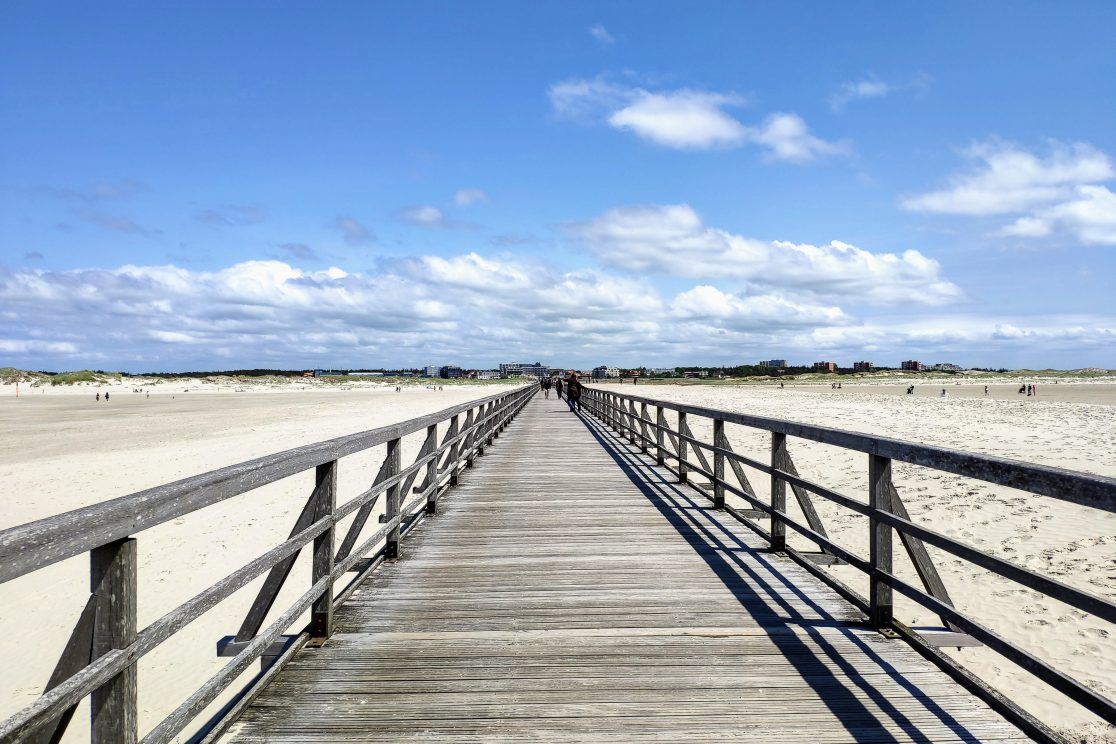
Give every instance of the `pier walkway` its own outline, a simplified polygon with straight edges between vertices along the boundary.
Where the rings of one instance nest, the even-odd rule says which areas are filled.
[[[502,434],[400,547],[401,557],[371,573],[335,612],[335,631],[321,647],[298,650],[221,738],[228,742],[483,741],[720,741],[736,739],[768,742],[1027,741],[1015,727],[903,642],[867,628],[863,613],[785,555],[767,552],[764,541],[612,431],[594,416],[571,414],[563,401],[536,396]]]

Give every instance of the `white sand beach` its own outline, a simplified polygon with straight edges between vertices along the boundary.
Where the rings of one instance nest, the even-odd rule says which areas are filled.
[[[852,430],[1116,477],[1116,384],[1041,384],[1037,399],[1018,394],[1016,385],[991,385],[988,397],[982,384],[917,386],[915,395],[905,395],[906,387],[845,384],[837,391],[826,385],[763,386],[741,385],[609,385],[619,392]],[[1104,597],[1116,598],[1116,515],[914,466],[895,463],[894,481],[913,519],[974,546]],[[932,548],[928,548],[957,607],[1055,666],[1110,697],[1116,696],[1116,637],[1107,623]],[[1116,730],[986,648],[953,651],[957,658],[1050,724],[1095,741],[1116,740]],[[801,475],[846,495],[867,502],[867,455],[791,438],[787,446]],[[831,537],[862,557],[868,554],[867,520],[816,496],[813,500]],[[730,425],[725,429],[735,450],[762,460],[770,458],[770,434]],[[914,603],[896,595],[896,617],[915,626],[940,626],[940,620]],[[827,569],[865,595],[867,582],[861,573],[847,566]],[[902,578],[921,585],[898,541],[895,562]],[[748,475],[761,498],[769,493],[769,477],[748,468]],[[709,442],[710,427],[704,420],[690,417],[695,434]],[[788,529],[790,544],[807,549],[817,548]],[[788,495],[788,509],[801,518],[795,499]],[[950,396],[939,398],[943,386]]]
[[[496,392],[494,386],[446,386],[442,392],[423,388],[275,385],[238,393],[233,385],[162,384],[148,397],[125,383],[113,388],[110,403],[94,401],[95,386],[23,390],[17,400],[10,385],[0,391],[0,476],[9,494],[0,507],[0,529],[276,451],[401,420]],[[946,400],[927,390],[910,397],[894,386],[800,386],[664,385],[616,386],[618,391],[874,433],[1116,476],[1116,385],[1044,385],[1037,400],[1017,395],[1012,386],[999,386],[986,400],[982,385],[952,387]],[[1104,596],[1116,597],[1116,516],[914,467],[896,465],[895,482],[914,518],[980,547]],[[139,534],[140,568],[139,619],[141,627],[285,538],[310,489],[311,474],[302,474]],[[931,549],[957,606],[1109,696],[1116,694],[1116,640],[1102,623]],[[32,702],[40,692],[86,598],[88,563],[82,555],[0,587],[0,631],[21,639],[0,678],[0,717]],[[243,590],[143,659],[140,665],[140,732],[149,728],[227,661],[214,656],[216,639],[235,632],[258,584]],[[957,657],[1052,724],[1099,741],[1113,733],[1089,715],[985,649],[964,649]],[[792,439],[789,448],[801,474],[851,496],[862,498],[866,490],[866,456]],[[831,537],[859,553],[867,554],[866,521],[815,498]],[[381,450],[344,459],[340,468],[340,500],[350,497],[372,478]],[[730,426],[727,433],[737,451],[767,457],[768,435]],[[303,555],[276,606],[287,606],[309,583],[308,557]],[[938,625],[937,618],[900,598],[896,616],[917,625]],[[85,711],[79,711],[66,741],[86,740]],[[862,590],[867,582],[852,569],[833,568],[843,579]],[[916,581],[901,552],[896,552],[900,575]],[[767,480],[752,472],[757,492],[767,494]],[[709,430],[692,418],[698,437]]]
[[[497,393],[502,388],[490,385],[447,385],[440,391],[414,386],[337,386],[309,389],[288,385],[267,385],[240,393],[233,385],[162,384],[156,393],[131,393],[132,385],[25,388],[17,399],[12,385],[0,390],[0,476],[8,495],[0,505],[1,529],[293,447],[392,423]],[[139,534],[139,624],[141,628],[286,538],[313,485],[312,470],[256,490]],[[0,719],[34,701],[43,688],[88,595],[88,557],[79,556],[0,586],[0,631],[22,641],[12,646],[0,677]],[[147,731],[229,660],[215,657],[216,640],[235,633],[262,579],[242,590],[140,660],[140,732]],[[339,466],[339,501],[351,498],[370,483],[383,456],[383,447],[345,458]],[[303,551],[275,606],[274,617],[309,587],[309,551]],[[88,741],[88,703],[83,703],[67,732],[65,742]],[[408,463],[422,442],[404,441],[403,459]],[[109,403],[94,400],[95,391],[111,393]]]

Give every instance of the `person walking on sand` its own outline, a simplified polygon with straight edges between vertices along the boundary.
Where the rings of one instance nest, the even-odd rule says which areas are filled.
[[[984,388],[984,395],[986,395],[986,397],[989,393],[989,390],[988,385],[985,385]]]
[[[109,392],[106,391],[104,398],[106,402],[109,401]]]
[[[101,397],[99,391],[96,395],[96,401],[99,402]]]
[[[571,372],[565,381],[567,402],[571,412],[577,411],[581,412],[581,391],[582,385],[575,375]]]
[[[540,385],[544,395],[544,398],[549,398],[549,393],[552,386],[551,378],[548,376],[540,379]]]

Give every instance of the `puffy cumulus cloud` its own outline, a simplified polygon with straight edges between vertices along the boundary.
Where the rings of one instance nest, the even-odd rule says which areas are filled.
[[[931,213],[976,216],[1021,215],[996,231],[995,235],[1039,239],[1063,230],[1085,244],[1116,245],[1116,194],[1102,183],[1116,177],[1116,170],[1107,154],[1086,143],[1052,143],[1049,154],[1040,156],[1006,143],[991,142],[976,145],[967,151],[967,156],[979,163],[973,169],[953,176],[947,188],[904,198],[901,203],[907,210]]]
[[[614,128],[628,130],[653,143],[679,149],[706,149],[719,146],[734,146],[743,143],[749,130],[723,110],[723,106],[740,105],[743,101],[739,97],[686,89],[664,93],[637,92],[629,104],[610,114],[607,121]]]
[[[960,288],[942,277],[939,263],[914,250],[896,253],[875,253],[838,241],[819,246],[782,241],[764,241],[705,226],[699,215],[688,204],[631,206],[613,209],[588,222],[570,223],[566,228],[606,264],[638,272],[653,272],[698,279],[743,280],[755,285],[783,292],[794,291],[824,297],[879,304],[896,303],[944,304],[961,298]]]
[[[449,219],[441,209],[432,205],[415,205],[401,210],[400,217],[406,222],[419,227],[440,229],[476,228],[475,224],[463,221]]]
[[[5,271],[0,274],[0,309],[8,327],[20,331],[2,339],[0,349],[26,360],[62,355],[82,359],[98,355],[139,368],[226,366],[230,357],[240,365],[295,366],[345,359],[351,363],[418,364],[450,356],[464,363],[488,364],[531,339],[525,353],[555,342],[557,350],[575,346],[647,348],[664,331],[663,303],[656,290],[641,281],[584,270],[558,273],[546,267],[468,254],[450,257],[421,257],[399,261],[372,276],[333,268],[309,272],[279,260],[242,262],[216,271],[194,271],[176,266],[142,266],[66,271]]]
[[[602,77],[592,79],[573,79],[551,85],[548,94],[553,109],[558,115],[587,122],[603,122],[616,129],[626,131],[655,144],[676,149],[705,149],[738,147],[751,144],[765,148],[768,159],[802,163],[824,156],[848,151],[846,145],[828,142],[812,134],[803,119],[794,114],[776,112],[755,126],[745,125],[729,113],[727,109],[744,106],[747,102],[742,95],[686,88],[656,91],[613,83]]]
[[[718,326],[738,330],[756,330],[776,328],[815,327],[849,322],[849,317],[838,307],[806,303],[790,299],[780,294],[764,294],[743,296],[723,291],[710,285],[699,285],[676,296],[670,305],[671,315],[680,320],[714,324]]]
[[[706,282],[665,297],[645,279],[590,270],[558,271],[540,264],[474,254],[405,258],[370,276],[336,267],[312,272],[281,261],[249,261],[208,272],[173,266],[139,266],[68,271],[0,270],[0,350],[7,363],[38,368],[121,367],[133,370],[270,366],[286,368],[321,365],[419,365],[441,360],[486,367],[506,357],[530,357],[591,366],[605,358],[643,362],[738,361],[770,354],[773,347],[795,357],[886,355],[889,361],[909,355],[986,360],[989,354],[1035,350],[1072,360],[1102,357],[1116,340],[1116,319],[1099,317],[989,318],[935,314],[932,319],[858,318],[807,293],[784,290],[728,291]]]
[[[846,144],[828,142],[811,134],[804,120],[797,115],[785,113],[776,113],[766,118],[760,126],[747,129],[745,135],[747,139],[768,148],[767,158],[795,163],[805,163],[822,156],[844,153],[850,150]]]
[[[1054,142],[1047,157],[1040,157],[1008,143],[994,141],[974,145],[965,152],[967,158],[976,162],[976,167],[951,177],[949,186],[943,189],[906,197],[900,202],[904,208],[912,211],[970,215],[993,215],[1020,212],[1071,196],[1074,185],[1096,183],[1114,177],[1113,165],[1107,155],[1086,143],[1063,144]]]

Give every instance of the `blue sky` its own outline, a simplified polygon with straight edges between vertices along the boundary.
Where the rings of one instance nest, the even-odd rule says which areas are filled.
[[[906,357],[984,366],[1115,366],[1116,186],[1116,6],[1110,3],[959,3],[884,11],[880,4],[450,3],[194,3],[6,4],[0,16],[0,366],[161,370],[256,366],[490,365],[509,359],[537,359],[565,365],[739,363],[772,357],[894,364]]]

